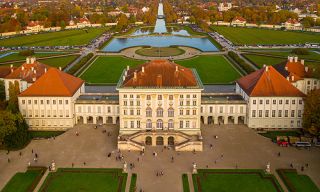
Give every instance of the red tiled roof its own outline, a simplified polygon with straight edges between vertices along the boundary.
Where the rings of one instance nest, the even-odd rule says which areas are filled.
[[[246,21],[243,17],[239,16],[236,16],[233,20],[233,21],[237,21],[237,20],[242,22],[246,22]]]
[[[69,97],[73,96],[76,91],[81,87],[84,82],[84,81],[79,78],[73,76],[63,72],[55,68],[51,68],[33,84],[19,95],[20,97],[29,96],[64,96]]]
[[[289,18],[287,21],[287,23],[294,24],[298,24],[299,22],[295,19]]]
[[[239,79],[237,82],[242,89],[250,96],[283,96],[300,97],[304,97],[305,95],[299,90],[295,87],[275,69],[271,66],[267,66],[248,75]]]
[[[32,21],[28,23],[28,27],[33,27],[41,24],[40,23],[39,21],[38,21]]]
[[[123,87],[137,87],[135,86],[144,87],[178,87],[193,86],[197,86],[197,82],[196,78],[193,73],[192,70],[170,62],[167,60],[153,60],[153,61],[146,63],[135,68],[128,70],[126,78],[123,83]],[[136,73],[136,78],[135,76]]]
[[[20,79],[28,82],[29,83],[33,83],[35,78],[36,79],[37,79],[41,77],[45,72],[45,70],[50,68],[50,67],[37,61],[36,61],[33,63],[29,64],[25,63],[16,69],[11,73],[4,78],[7,79]]]
[[[1,66],[0,69],[0,78],[4,78],[5,77],[11,73],[11,70],[15,70],[16,68],[17,67],[12,67],[12,68],[9,66]]]
[[[295,61],[293,56],[291,61],[290,62],[290,58],[284,63],[280,63],[282,64],[275,65],[276,70],[280,73],[286,78],[289,77],[289,79],[291,82],[295,82],[302,79],[312,77],[313,70],[303,64],[302,61]]]
[[[80,18],[79,22],[82,23],[90,23],[90,21],[86,18]]]

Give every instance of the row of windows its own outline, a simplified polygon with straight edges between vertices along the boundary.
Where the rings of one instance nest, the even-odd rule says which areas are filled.
[[[58,104],[62,105],[63,103],[63,100],[21,100],[22,105],[23,104],[26,104],[27,101],[28,105],[31,105],[32,103],[36,105],[39,103],[41,105],[43,105],[45,103],[48,105],[52,104],[50,103],[55,104],[57,104],[58,101]],[[64,102],[67,106],[70,103],[68,102],[70,101],[66,100]]]
[[[62,120],[29,120],[28,124],[31,126],[50,126],[48,127],[53,126],[71,126],[71,125],[70,121],[66,120],[68,121]]]
[[[57,110],[47,110],[46,114],[45,115],[45,110],[40,110],[40,115],[38,110],[31,111],[33,110],[28,110],[28,113],[26,113],[26,110],[22,110],[22,113],[23,117],[68,117],[70,116],[69,111],[69,110],[59,110],[57,115]],[[64,112],[65,111],[65,115]]]
[[[77,112],[81,113],[84,112],[90,113],[94,111],[94,107],[92,106],[78,106],[77,108]],[[96,112],[98,113],[102,113],[103,107],[99,106],[96,107]],[[107,113],[111,113],[112,109],[111,111],[111,106],[109,106],[105,108],[107,112]],[[88,110],[85,111],[85,109],[86,109]],[[82,110],[83,108],[84,110]]]
[[[229,112],[227,111],[225,112],[231,113],[235,113],[236,112],[235,107],[231,106],[229,108]],[[224,113],[224,108],[225,107],[222,106],[218,107],[218,109],[219,110],[218,113]],[[209,113],[213,113],[214,109],[213,105],[212,107],[211,105],[209,108]],[[243,108],[243,106],[240,106],[239,114],[240,113],[244,113]],[[203,113],[203,107],[201,107],[201,113]]]
[[[167,124],[165,125],[163,121],[164,120],[158,119],[155,123],[155,128],[160,129],[166,128],[171,129],[175,128],[174,127],[174,121],[171,119],[169,119]],[[137,121],[124,121],[124,128],[141,128],[141,124],[139,120]],[[192,124],[192,127],[196,127],[196,123],[195,121],[191,121],[187,120],[185,121],[179,121],[179,128],[191,128],[191,126]],[[154,126],[154,122],[153,124],[152,120],[148,119],[146,122],[146,129],[152,129]],[[165,126],[167,127],[164,127]]]
[[[271,117],[269,116],[274,117],[280,117],[284,116],[285,117],[289,117],[289,110],[284,110],[284,115],[282,110],[278,110],[278,112],[276,115],[276,110],[272,110],[271,113],[272,114],[268,114],[271,112],[269,110],[265,110],[263,115],[263,110],[258,110],[258,117]],[[295,115],[295,110],[291,110],[290,113],[290,117],[295,117],[296,113]],[[256,110],[252,110],[252,117],[256,117],[257,116],[256,112],[257,112]],[[298,110],[298,117],[302,117],[302,110]]]
[[[181,95],[178,97],[182,99],[185,98],[197,98],[197,95],[195,94],[191,95],[189,94],[185,95],[187,96]],[[124,98],[128,98],[132,99],[135,98],[133,94],[128,95],[126,94],[123,95]],[[163,98],[163,96],[161,95],[157,95],[158,100],[162,100]],[[151,100],[151,95],[148,95],[146,96],[147,100]],[[173,100],[173,95],[169,95],[169,100]],[[136,95],[136,98],[139,99],[140,97],[140,95]]]
[[[184,104],[188,106],[189,106],[191,105],[191,101],[184,101],[182,100],[179,102],[180,106],[183,106]],[[128,101],[130,102],[126,101],[123,101],[123,105],[126,106],[128,106],[129,103],[130,106],[134,106],[135,102],[133,101]],[[197,101],[192,101],[192,105],[194,106],[198,105],[197,104]],[[136,101],[136,106],[140,106],[140,101]]]
[[[197,115],[197,110],[195,109],[191,110],[187,109],[185,110],[181,109],[180,111],[179,109],[179,115]],[[131,110],[124,109],[123,112],[124,115],[140,115],[140,109],[135,110],[133,109],[129,109]],[[164,110],[162,108],[158,108],[156,111],[156,117],[163,117],[164,115]],[[146,117],[150,117],[154,116],[152,114],[153,112],[151,108],[149,106],[146,110]],[[168,111],[168,117],[174,117],[174,110],[173,108],[169,108]]]
[[[282,103],[285,102],[285,104],[289,104],[290,100],[288,99],[284,100],[280,100],[279,99],[278,104],[282,105],[280,104],[284,104]],[[271,100],[265,100],[265,104],[270,104]],[[272,102],[272,104],[277,104],[277,100],[273,99]],[[296,104],[296,100],[291,100],[291,104],[294,104],[292,105]],[[264,103],[263,100],[258,100],[259,102],[259,104],[263,104]],[[299,104],[302,104],[302,99],[299,99]],[[253,100],[253,104],[256,104],[257,102],[257,100]]]

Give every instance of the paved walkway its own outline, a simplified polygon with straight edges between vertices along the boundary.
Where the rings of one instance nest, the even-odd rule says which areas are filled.
[[[320,187],[320,166],[319,162],[320,156],[320,148],[303,149],[299,150],[295,148],[291,147],[286,148],[278,146],[245,126],[240,125],[208,126],[203,125],[202,131],[204,139],[204,151],[194,154],[190,152],[178,152],[160,147],[147,147],[145,155],[141,156],[138,152],[123,152],[124,159],[128,164],[135,163],[135,168],[128,173],[138,173],[137,182],[137,190],[143,189],[146,192],[161,192],[165,191],[176,192],[182,191],[182,173],[191,173],[192,169],[192,163],[196,162],[199,168],[226,168],[233,169],[237,163],[239,168],[244,168],[265,169],[266,164],[270,161],[273,174],[276,168],[289,168],[290,162],[300,170],[301,165],[309,162],[309,167],[303,172],[311,177],[316,184]],[[28,162],[32,162],[32,165],[48,166],[52,160],[55,160],[57,167],[70,167],[73,162],[75,167],[118,168],[122,168],[123,163],[115,160],[115,156],[107,157],[107,154],[112,151],[116,151],[117,146],[116,143],[118,132],[118,127],[111,125],[105,125],[103,129],[111,132],[112,136],[108,137],[106,133],[102,133],[102,128],[95,130],[92,125],[79,125],[63,134],[55,139],[37,140],[32,141],[25,149],[21,150],[22,157],[19,156],[19,151],[11,152],[7,156],[6,151],[0,151],[0,190],[4,186],[15,173],[26,170]],[[33,163],[33,159],[32,148],[39,156],[38,163]],[[164,175],[160,177],[155,175],[157,171],[163,171]],[[157,158],[152,155],[153,151],[158,153]],[[75,136],[75,131],[79,131],[80,136]],[[12,160],[9,164],[7,161],[8,157]],[[213,143],[213,150],[208,146]],[[170,162],[173,155],[174,163]],[[216,134],[219,138],[217,139],[213,138]],[[281,152],[281,157],[278,157],[278,152]],[[82,164],[86,161],[86,167]]]
[[[49,172],[48,168],[45,173],[42,177],[35,189],[32,191],[37,192],[40,190],[40,189],[42,185],[46,179],[47,175],[48,177]]]

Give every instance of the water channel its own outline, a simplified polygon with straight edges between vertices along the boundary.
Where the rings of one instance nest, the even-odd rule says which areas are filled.
[[[162,47],[177,46],[183,46],[192,47],[200,50],[205,52],[212,51],[219,51],[208,38],[193,37],[185,30],[178,27],[173,27],[167,26],[164,18],[163,8],[163,4],[159,2],[158,11],[158,17],[156,21],[156,25],[153,27],[142,27],[138,29],[134,32],[128,37],[116,37],[111,40],[110,43],[103,48],[102,51],[109,52],[118,52],[122,50],[130,47],[143,46]]]

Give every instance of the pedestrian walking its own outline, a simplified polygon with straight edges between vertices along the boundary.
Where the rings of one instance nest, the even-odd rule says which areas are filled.
[[[32,148],[32,155],[34,151],[33,150]]]
[[[35,154],[35,158],[38,158],[38,154],[36,152]]]
[[[19,155],[20,156],[22,156],[22,152],[20,150]]]
[[[84,167],[86,164],[86,162],[83,162]]]
[[[210,149],[213,149],[213,145],[211,143],[210,145]]]
[[[293,164],[291,162],[290,167],[293,168]]]
[[[301,166],[301,171],[304,171],[304,166]]]
[[[279,153],[278,151],[278,157],[282,156],[281,155],[280,151]]]
[[[305,164],[306,168],[308,168],[309,164],[307,163]]]
[[[12,162],[11,161],[9,157],[8,159],[8,163]]]
[[[72,169],[74,167],[74,163],[72,163]]]

